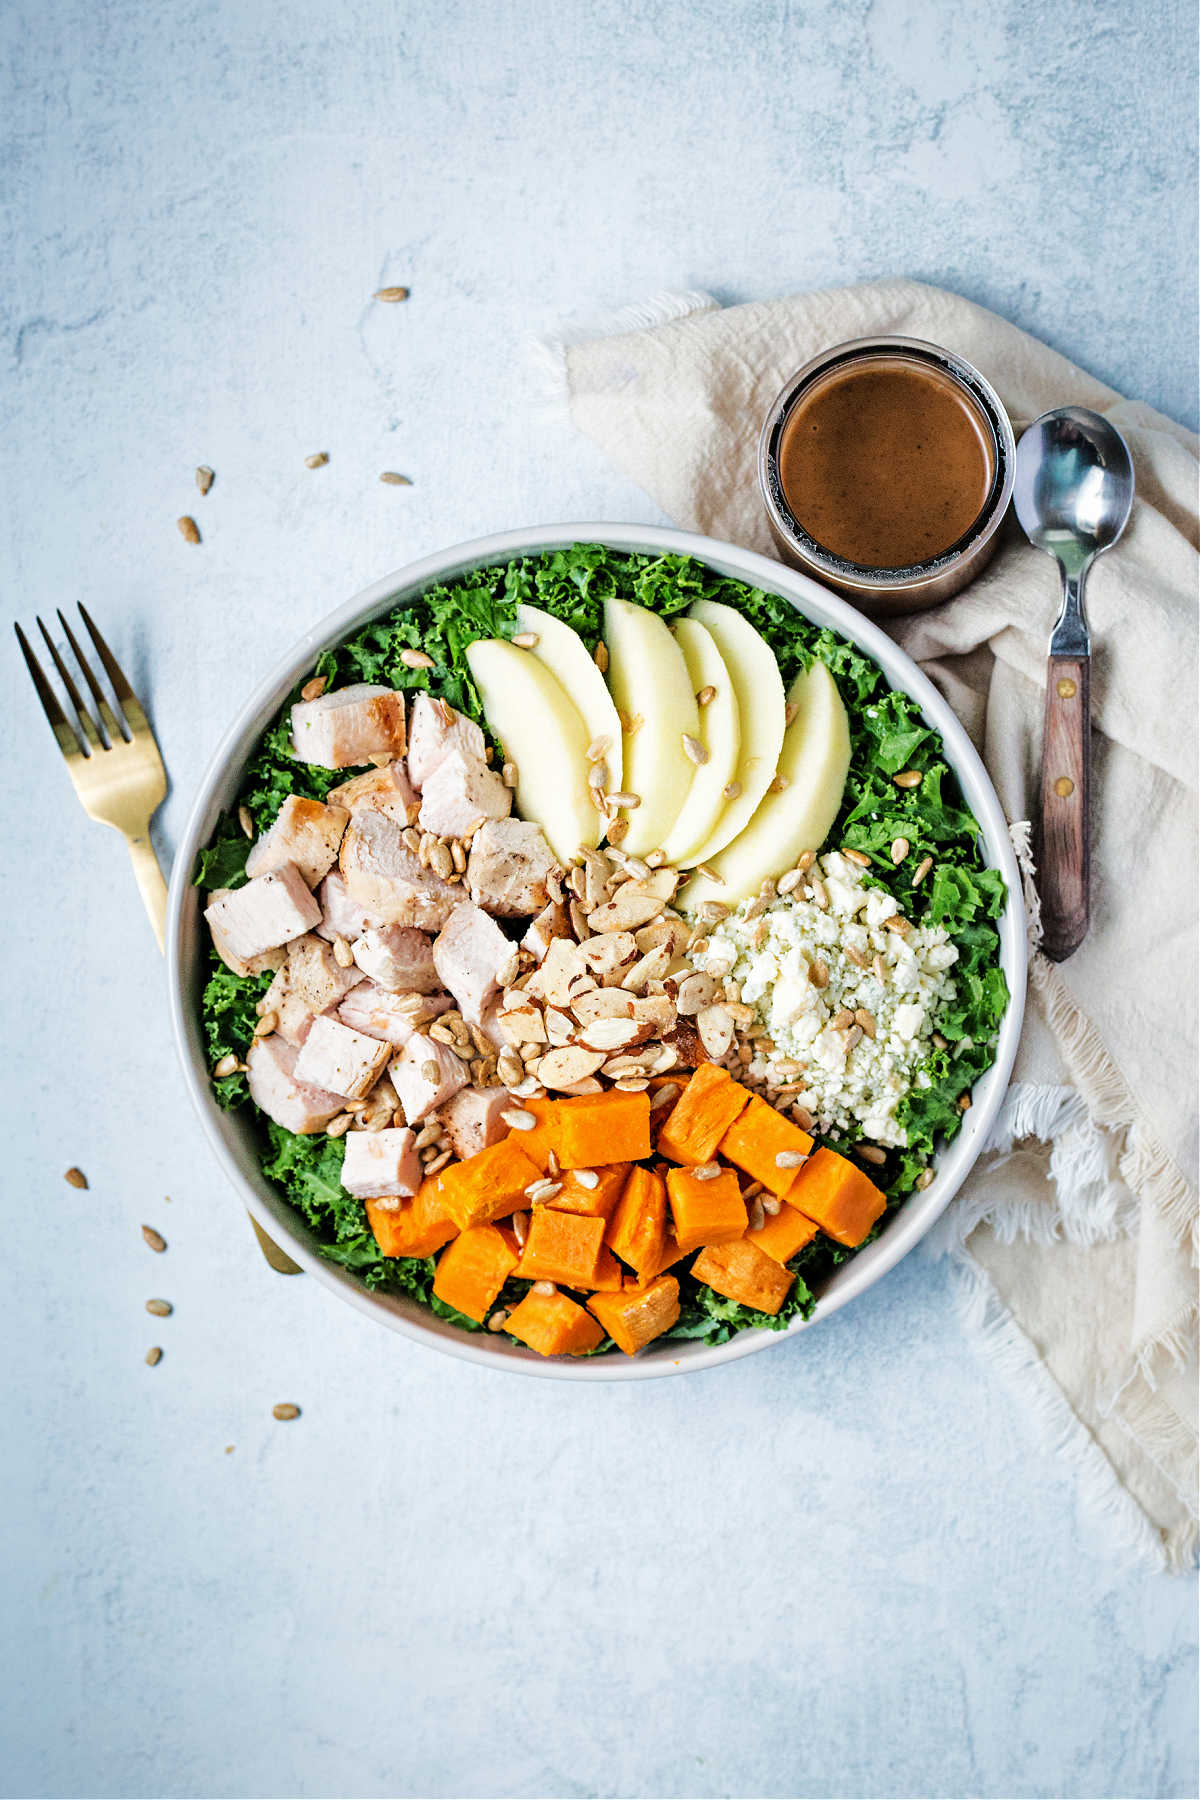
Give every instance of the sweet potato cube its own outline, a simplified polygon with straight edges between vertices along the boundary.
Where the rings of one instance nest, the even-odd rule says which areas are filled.
[[[504,1234],[493,1225],[481,1224],[465,1230],[444,1249],[437,1263],[432,1292],[446,1304],[481,1324],[516,1264],[516,1256]]]
[[[558,1155],[558,1117],[562,1103],[543,1098],[512,1100],[512,1107],[531,1113],[537,1121],[536,1127],[528,1130],[511,1130],[508,1141],[516,1145],[537,1167],[543,1175],[548,1171],[551,1151]]]
[[[564,1172],[561,1177],[561,1191],[552,1199],[555,1210],[609,1219],[626,1185],[630,1167],[629,1162],[619,1162],[596,1168]],[[588,1185],[590,1177],[595,1177],[595,1186]]]
[[[604,1338],[604,1330],[584,1309],[566,1295],[557,1292],[541,1294],[531,1289],[509,1316],[503,1329],[542,1356],[585,1353],[597,1348]]]
[[[607,1242],[616,1255],[645,1280],[657,1273],[665,1238],[667,1205],[665,1180],[659,1175],[642,1167],[634,1167],[609,1222]]]
[[[687,1168],[670,1169],[666,1178],[675,1233],[680,1249],[685,1252],[703,1245],[722,1244],[741,1237],[747,1228],[747,1212],[737,1177],[732,1170],[724,1169],[712,1179],[700,1180]]]
[[[786,1196],[788,1202],[814,1220],[824,1232],[845,1246],[854,1247],[862,1242],[885,1209],[886,1197],[866,1175],[847,1159],[821,1146],[799,1171]]]
[[[777,1214],[764,1216],[764,1224],[757,1230],[751,1230],[746,1233],[747,1240],[780,1263],[788,1262],[817,1235],[818,1226],[787,1203],[782,1203]]]
[[[534,1207],[517,1274],[522,1278],[551,1281],[579,1289],[590,1288],[596,1270],[606,1224],[604,1217],[591,1217],[559,1212],[550,1207]]]
[[[401,1202],[398,1211],[384,1210],[376,1199],[367,1199],[365,1203],[369,1223],[383,1255],[389,1257],[423,1258],[434,1254],[457,1234],[457,1227],[446,1215],[441,1202],[439,1175],[425,1178],[413,1199]]]
[[[662,1250],[657,1260],[639,1272],[639,1284],[645,1285],[682,1260],[694,1246],[685,1249],[680,1246],[674,1232],[669,1229],[665,1235]]]
[[[649,1118],[650,1105],[648,1093],[610,1089],[599,1094],[579,1096],[559,1103],[557,1155],[562,1168],[596,1167],[621,1161],[636,1162],[651,1154]]]
[[[813,1138],[760,1097],[753,1095],[740,1115],[724,1134],[718,1147],[718,1154],[761,1183],[776,1197],[782,1198],[794,1184],[799,1164],[790,1158],[808,1156],[812,1149]],[[787,1166],[780,1166],[778,1159],[782,1155],[789,1159]]]
[[[670,1275],[660,1277],[645,1285],[624,1288],[620,1293],[596,1293],[588,1303],[589,1308],[620,1350],[628,1355],[633,1355],[672,1326],[678,1319],[680,1310],[678,1281]]]
[[[749,1092],[732,1079],[726,1070],[711,1063],[705,1063],[695,1070],[658,1134],[658,1151],[676,1163],[698,1165],[711,1161],[721,1140],[747,1103]]]
[[[704,1248],[691,1265],[691,1273],[695,1279],[726,1297],[750,1308],[771,1315],[778,1314],[796,1278],[777,1261],[744,1237],[733,1242]]]
[[[589,1292],[619,1292],[625,1284],[625,1274],[621,1264],[607,1245],[602,1245],[595,1270],[589,1285]]]
[[[450,1165],[441,1172],[441,1201],[446,1213],[461,1231],[506,1216],[526,1205],[524,1190],[539,1178],[540,1170],[510,1137],[479,1152],[462,1162]]]

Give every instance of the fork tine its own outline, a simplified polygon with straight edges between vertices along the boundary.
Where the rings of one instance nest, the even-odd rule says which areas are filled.
[[[68,670],[50,636],[40,616],[36,619],[38,627],[66,690],[77,717],[77,724],[89,746],[97,750],[105,748],[91,715],[88,711]]]
[[[108,675],[114,691],[126,718],[133,730],[149,730],[149,725],[143,707],[87,610],[82,603],[78,603],[78,610],[91,637]]]
[[[52,688],[45,677],[19,624],[13,624],[29,672],[46,716],[62,752],[69,761],[82,755],[83,751],[78,739],[61,708]]]
[[[125,734],[114,714],[61,609],[56,609],[60,623],[95,702],[104,725],[113,743],[125,742]]]

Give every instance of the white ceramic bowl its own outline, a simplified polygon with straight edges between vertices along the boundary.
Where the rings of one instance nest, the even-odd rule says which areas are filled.
[[[926,1233],[958,1189],[984,1145],[1008,1083],[1021,1028],[1026,981],[1026,948],[1020,881],[1003,814],[984,767],[957,718],[918,667],[869,621],[816,582],[761,555],[675,529],[586,523],[498,533],[421,560],[369,587],[310,630],[249,699],[218,748],[192,810],[175,862],[169,906],[168,968],[173,1028],[190,1094],[219,1162],[251,1214],[310,1274],[374,1320],[420,1342],[479,1363],[520,1373],[575,1380],[634,1379],[687,1372],[762,1351],[831,1314],[880,1279]],[[941,1154],[934,1183],[900,1207],[875,1242],[835,1272],[808,1322],[796,1319],[785,1333],[751,1329],[714,1348],[697,1341],[666,1340],[631,1359],[615,1354],[596,1359],[547,1361],[499,1336],[466,1334],[408,1298],[370,1292],[352,1275],[322,1258],[317,1238],[260,1173],[250,1118],[224,1112],[214,1104],[198,1019],[206,949],[199,890],[190,884],[197,852],[208,841],[220,812],[231,804],[255,742],[319,652],[427,588],[480,566],[581,542],[597,542],[619,551],[692,555],[726,575],[786,597],[808,618],[852,640],[879,664],[892,686],[909,693],[944,740],[946,757],[982,830],[988,861],[1000,870],[1008,887],[1009,902],[999,923],[1002,965],[1013,997],[1000,1027],[996,1061],[973,1089],[973,1103],[958,1138]]]

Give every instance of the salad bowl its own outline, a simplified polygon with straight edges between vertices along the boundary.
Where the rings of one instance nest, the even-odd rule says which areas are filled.
[[[986,1143],[1011,1074],[1021,1028],[1026,980],[1026,942],[1020,878],[1002,809],[981,761],[956,717],[927,677],[881,630],[812,579],[753,552],[673,528],[588,523],[527,529],[484,537],[414,563],[368,587],[311,629],[251,696],[218,747],[193,806],[176,858],[169,905],[167,958],[173,1029],[188,1089],[218,1160],[250,1214],[307,1272],[374,1320],[421,1343],[490,1366],[522,1373],[580,1380],[636,1379],[696,1370],[760,1351],[837,1310],[879,1280],[924,1236],[960,1187]],[[323,651],[430,588],[481,567],[580,544],[597,544],[612,552],[693,557],[724,576],[781,597],[818,627],[829,627],[878,665],[890,686],[908,695],[943,742],[944,756],[979,827],[983,859],[1004,881],[1008,898],[995,924],[1009,1000],[997,1031],[995,1060],[975,1084],[961,1131],[940,1150],[932,1183],[903,1200],[875,1239],[831,1275],[808,1318],[794,1318],[784,1331],[744,1330],[720,1345],[693,1339],[663,1339],[635,1357],[544,1359],[497,1334],[468,1335],[409,1296],[368,1289],[353,1273],[326,1258],[320,1240],[262,1171],[252,1118],[222,1109],[215,1102],[201,1021],[207,957],[201,893],[192,883],[198,854],[236,797],[247,759],[286,699]]]

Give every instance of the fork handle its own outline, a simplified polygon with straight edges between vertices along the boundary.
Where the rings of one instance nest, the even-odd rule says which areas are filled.
[[[147,832],[127,839],[134,874],[161,953],[165,951],[165,932],[168,889]]]

